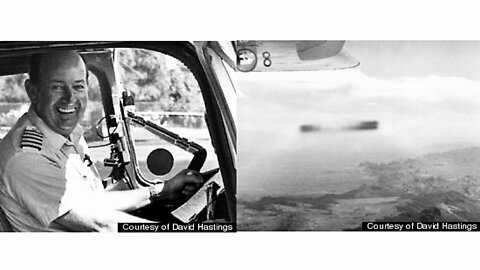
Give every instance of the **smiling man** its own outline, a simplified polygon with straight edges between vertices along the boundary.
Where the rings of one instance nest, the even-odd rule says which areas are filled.
[[[200,186],[203,181],[199,173],[194,171],[184,170],[168,181],[154,186],[125,191],[105,191],[99,178],[84,160],[89,151],[86,142],[82,135],[83,131],[78,124],[82,118],[87,104],[88,87],[86,66],[79,54],[73,51],[59,51],[54,53],[33,55],[31,59],[29,79],[24,83],[31,103],[29,111],[21,118],[0,143],[0,205],[13,231],[116,231],[117,222],[142,222],[147,221],[126,213],[150,204],[154,199],[163,202],[190,197]]]
[[[67,137],[71,134],[76,127],[84,112],[87,104],[87,72],[86,67],[80,56],[73,52],[67,51],[54,54],[37,54],[32,56],[31,65],[30,79],[25,82],[25,86],[34,110],[43,121],[54,131],[62,136]]]

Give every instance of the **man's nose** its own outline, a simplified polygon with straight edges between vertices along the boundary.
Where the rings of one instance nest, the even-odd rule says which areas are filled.
[[[70,86],[67,86],[63,87],[62,99],[66,101],[72,101],[74,98],[74,89]]]

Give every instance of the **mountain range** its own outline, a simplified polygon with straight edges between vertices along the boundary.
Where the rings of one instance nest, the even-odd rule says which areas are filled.
[[[382,163],[363,162],[357,166],[372,178],[371,182],[359,186],[347,192],[326,194],[315,196],[292,196],[288,195],[273,197],[264,197],[256,201],[239,201],[239,211],[238,226],[239,230],[357,230],[361,228],[361,222],[372,221],[400,221],[405,222],[424,221],[480,221],[480,147],[470,147],[438,153],[432,153],[419,157]],[[356,175],[351,175],[353,182]]]

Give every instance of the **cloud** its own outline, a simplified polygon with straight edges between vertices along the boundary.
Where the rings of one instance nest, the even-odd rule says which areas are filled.
[[[459,77],[440,77],[431,75],[424,77],[406,77],[395,79],[378,79],[373,77],[369,77],[363,74],[359,74],[354,81],[356,88],[360,94],[370,96],[380,96],[392,98],[396,98],[413,99],[419,101],[423,101],[431,103],[445,100],[446,99],[471,99],[476,97],[480,97],[480,93],[478,90],[480,86],[479,82],[473,81]],[[480,98],[477,100],[480,102]]]
[[[377,105],[379,110],[383,109],[387,111],[405,114],[426,111],[432,112],[441,111],[449,111],[462,114],[470,114],[480,112],[480,82],[458,77],[441,77],[432,75],[424,77],[403,77],[392,79],[384,79],[367,76],[358,69],[347,70],[312,72],[283,72],[261,73],[249,73],[239,76],[239,89],[246,96],[253,94],[267,99],[279,101],[293,99],[315,99],[324,111],[332,110],[338,112],[349,107],[353,109],[363,110],[362,106],[372,107]]]
[[[345,121],[379,120],[382,133],[389,136],[409,136],[428,140],[436,138],[440,140],[457,138],[458,140],[480,138],[480,82],[458,77],[443,77],[430,75],[419,77],[378,78],[366,75],[359,69],[346,70],[313,72],[282,72],[241,74],[238,78],[239,89],[248,98],[243,101],[238,110],[248,108],[250,115],[259,116],[268,113],[272,115],[272,122],[287,123],[299,122],[331,123]]]

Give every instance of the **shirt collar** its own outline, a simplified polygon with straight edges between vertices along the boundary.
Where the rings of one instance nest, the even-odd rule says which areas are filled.
[[[65,144],[70,145],[77,146],[80,139],[83,134],[83,128],[79,125],[76,126],[70,135],[70,140],[69,140],[60,134],[54,131],[49,127],[45,123],[37,114],[31,106],[27,113],[27,117],[32,123],[44,136],[44,142],[48,143],[54,150],[58,150]]]

